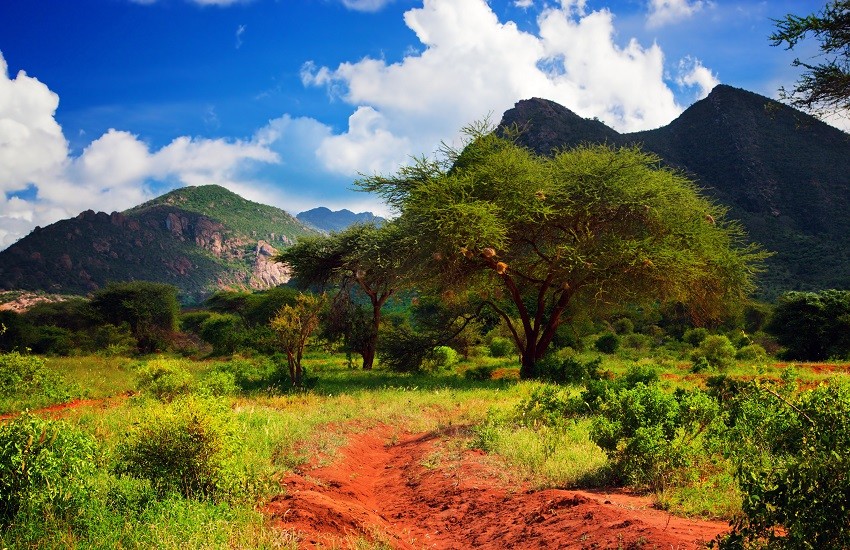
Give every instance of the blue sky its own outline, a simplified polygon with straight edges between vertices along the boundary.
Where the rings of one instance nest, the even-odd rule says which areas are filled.
[[[720,82],[771,96],[798,76],[790,61],[815,54],[810,43],[793,53],[769,46],[772,18],[818,11],[823,1],[806,0],[246,0],[3,0],[0,8],[0,244],[4,248],[33,229],[86,210],[119,211],[176,187],[213,183],[224,185],[248,198],[298,212],[318,205],[388,213],[377,198],[351,190],[357,174],[393,171],[413,155],[431,155],[442,141],[453,142],[461,126],[491,114],[495,121],[518,100],[534,96],[556,100],[584,117],[597,117],[622,132],[663,126]]]

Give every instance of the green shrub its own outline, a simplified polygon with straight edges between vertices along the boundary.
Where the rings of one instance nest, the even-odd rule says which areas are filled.
[[[682,341],[691,345],[695,347],[700,345],[701,342],[709,335],[709,331],[705,328],[701,327],[692,328],[685,331],[682,337]]]
[[[458,362],[458,353],[450,347],[446,346],[437,346],[429,355],[425,363],[426,370],[434,370],[449,367]]]
[[[563,389],[554,385],[545,384],[534,389],[528,398],[521,401],[515,409],[514,418],[516,422],[524,426],[535,428],[542,426],[554,426],[562,424],[566,420],[569,410],[570,397]]]
[[[219,500],[234,496],[245,480],[233,459],[238,451],[234,427],[229,408],[222,401],[187,396],[168,404],[154,405],[143,421],[131,429],[117,449],[118,458],[117,473],[124,475],[148,480],[159,496],[177,493],[189,498],[207,498]]]
[[[234,373],[214,370],[205,375],[199,384],[198,391],[203,394],[218,397],[232,395],[238,392],[239,388],[236,382],[236,378]]]
[[[70,396],[69,388],[64,384],[61,378],[46,367],[43,359],[30,355],[24,355],[17,352],[0,354],[0,398],[23,398],[35,395],[41,395],[52,400],[64,400]]]
[[[850,486],[850,386],[844,383],[820,387],[795,395],[752,384],[735,399],[734,417],[736,421],[730,432],[737,444],[729,450],[737,468],[737,478],[743,494],[742,515],[736,522],[730,536],[721,544],[721,548],[850,548],[850,515],[847,510]]]
[[[514,343],[510,339],[497,336],[491,340],[489,347],[490,356],[496,358],[507,357],[513,353],[515,349]]]
[[[573,356],[568,356],[560,360],[557,355],[551,354],[537,363],[538,378],[542,381],[558,384],[578,384],[585,383],[591,380],[598,380],[603,376],[600,369],[601,361],[600,357],[583,362]]]
[[[657,490],[663,489],[690,464],[690,458],[695,452],[696,439],[718,416],[719,408],[714,400],[702,391],[667,393],[656,384],[647,385],[640,383],[634,387],[607,394],[600,408],[601,415],[594,420],[591,431],[591,439],[605,451],[611,461],[615,473],[629,485]]]
[[[231,354],[235,351],[242,341],[242,335],[244,328],[242,321],[238,316],[230,314],[220,314],[216,313],[211,315],[200,324],[200,329],[199,334],[203,340],[213,346],[213,353],[217,355]]]
[[[179,317],[179,325],[181,330],[185,332],[191,332],[200,335],[201,326],[203,322],[209,318],[213,313],[206,311],[192,311],[181,314]]]
[[[464,371],[464,377],[469,380],[483,381],[492,379],[493,372],[497,369],[495,365],[477,365]]]
[[[622,347],[635,350],[644,351],[649,350],[652,346],[652,339],[649,335],[635,333],[631,333],[623,336],[620,340]]]
[[[172,359],[160,358],[148,361],[141,366],[137,372],[138,381],[137,386],[140,391],[150,393],[161,401],[170,402],[179,396],[191,392],[193,385],[192,376],[181,361]]]
[[[614,353],[618,349],[620,342],[618,336],[613,333],[605,333],[597,338],[593,346],[600,352],[608,354]]]
[[[632,320],[626,317],[618,319],[611,324],[616,334],[622,335],[629,334],[633,333],[635,328]]]
[[[84,505],[89,495],[91,479],[95,471],[96,445],[92,437],[60,421],[45,420],[25,412],[5,425],[0,425],[0,525],[8,525],[20,511],[39,515],[43,518],[48,515],[57,516],[71,515]]]
[[[750,344],[740,348],[735,354],[735,358],[738,360],[750,361],[757,360],[762,360],[766,358],[767,354],[766,350],[760,344]]]
[[[720,335],[710,335],[705,337],[696,349],[692,352],[691,357],[694,362],[698,361],[701,357],[706,359],[711,367],[722,370],[727,368],[734,364],[736,349],[726,336]]]

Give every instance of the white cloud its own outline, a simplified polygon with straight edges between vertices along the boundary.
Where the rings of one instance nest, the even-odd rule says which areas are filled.
[[[704,0],[649,0],[649,11],[647,17],[647,25],[652,28],[662,26],[680,21],[691,17],[704,8],[707,2]]]
[[[242,36],[243,36],[248,26],[241,24],[237,27],[235,34],[235,48],[240,49],[243,44],[243,40]]]
[[[351,10],[365,12],[375,12],[379,11],[395,0],[341,0],[343,5],[347,8]]]
[[[513,6],[523,9],[527,9],[534,6],[534,0],[515,0],[513,4],[515,5]]]
[[[597,117],[621,132],[652,128],[668,123],[682,111],[664,77],[664,54],[658,45],[643,46],[633,39],[621,48],[615,41],[614,15],[605,9],[588,13],[583,0],[563,0],[560,7],[545,8],[539,16],[537,33],[521,31],[513,22],[501,22],[485,0],[425,0],[422,7],[405,12],[404,20],[425,48],[418,52],[413,50],[397,64],[373,58],[344,62],[333,68],[306,63],[302,71],[303,84],[326,87],[330,94],[356,107],[345,132],[326,138],[318,155],[331,169],[348,173],[369,172],[375,167],[404,163],[409,155],[433,152],[441,140],[453,137],[460,126],[491,113],[497,118],[518,100],[535,96],[555,100],[585,117]]]
[[[677,84],[681,87],[697,87],[698,91],[695,99],[702,99],[706,97],[712,89],[721,82],[714,73],[709,69],[703,66],[700,61],[692,57],[687,57],[679,61],[679,73],[676,79]]]
[[[9,78],[6,61],[0,53],[0,248],[7,246],[37,225],[46,225],[90,208],[105,211],[126,209],[152,197],[149,181],[170,182],[173,186],[206,184],[237,185],[247,167],[254,165],[280,162],[280,156],[269,148],[269,142],[260,133],[249,141],[197,139],[180,137],[156,151],[130,133],[112,129],[88,145],[78,157],[71,156],[61,128],[54,118],[59,99],[47,86],[21,72],[13,79]],[[27,190],[31,187],[35,188],[35,198],[24,199],[10,194]]]

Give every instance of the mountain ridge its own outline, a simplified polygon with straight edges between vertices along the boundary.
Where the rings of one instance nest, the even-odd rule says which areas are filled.
[[[9,290],[42,290],[55,293],[85,294],[102,287],[110,281],[145,280],[173,284],[179,288],[184,302],[195,303],[217,289],[265,289],[284,283],[290,278],[287,268],[272,261],[279,248],[289,245],[299,236],[319,234],[281,209],[247,200],[218,185],[180,188],[122,212],[105,213],[87,210],[72,218],[39,228],[0,253],[0,287]]]
[[[751,240],[776,253],[766,264],[767,270],[759,276],[762,297],[771,298],[785,290],[815,290],[827,288],[850,288],[850,135],[800,111],[755,93],[725,85],[718,85],[706,98],[695,103],[669,124],[652,130],[621,134],[597,121],[585,119],[554,102],[538,98],[520,101],[503,116],[500,127],[516,127],[522,130],[517,141],[541,154],[550,154],[560,148],[603,143],[616,147],[637,146],[659,156],[663,164],[684,173],[695,182],[705,195],[729,208],[729,218],[740,221]]]

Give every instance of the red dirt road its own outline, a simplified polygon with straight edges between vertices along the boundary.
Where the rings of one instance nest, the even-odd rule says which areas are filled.
[[[266,509],[274,524],[297,534],[300,548],[344,548],[363,538],[382,542],[399,549],[527,548],[531,549],[596,548],[684,550],[703,547],[705,542],[728,530],[727,523],[681,519],[651,508],[650,499],[624,494],[610,494],[560,490],[533,491],[525,487],[512,491],[517,485],[504,482],[483,453],[465,450],[447,451],[445,433],[406,435],[395,440],[393,428],[383,426],[352,436],[334,464],[293,474],[284,479],[288,494],[275,497]]]

